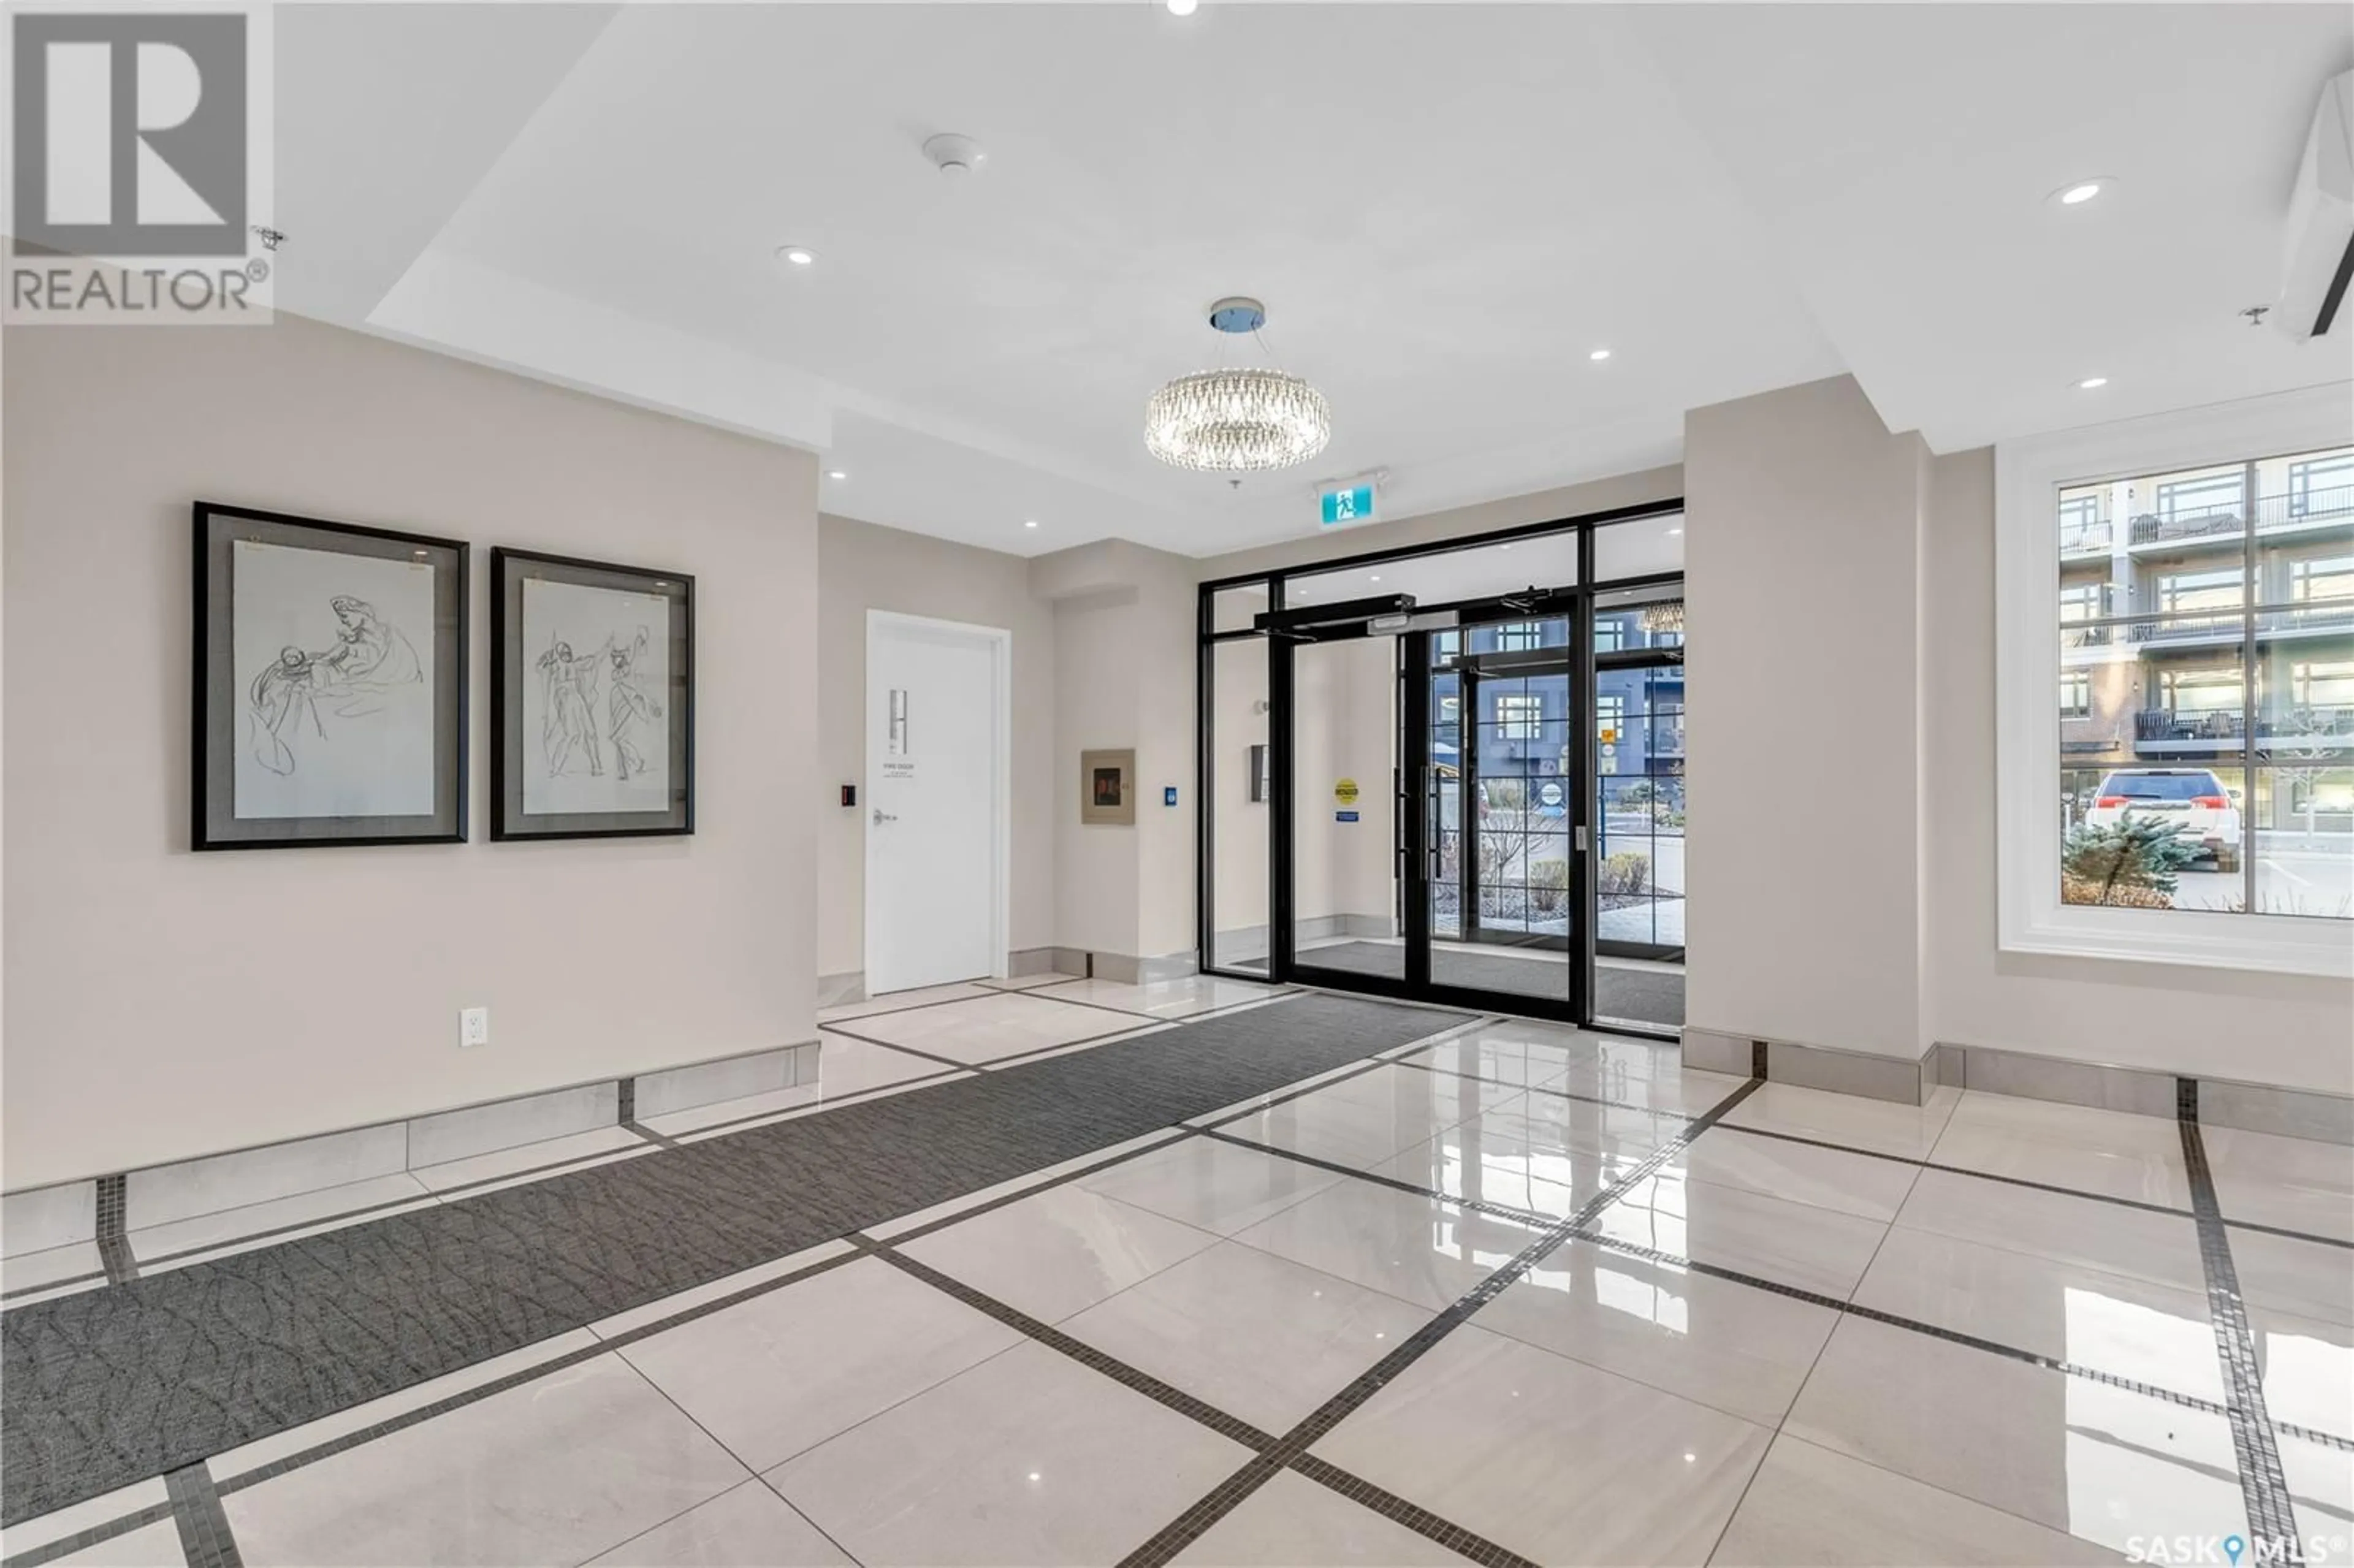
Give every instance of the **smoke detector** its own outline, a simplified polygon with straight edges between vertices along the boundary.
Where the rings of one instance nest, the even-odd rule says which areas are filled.
[[[922,145],[922,151],[941,173],[951,175],[960,175],[975,172],[985,161],[987,155],[984,149],[972,138],[960,133],[943,132],[928,137]]]

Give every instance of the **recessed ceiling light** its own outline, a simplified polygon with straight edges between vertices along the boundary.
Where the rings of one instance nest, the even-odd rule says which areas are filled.
[[[811,266],[816,259],[814,252],[804,247],[794,245],[778,247],[776,254],[779,259],[790,264],[800,267]]]
[[[2110,191],[2117,184],[2113,177],[2104,175],[2086,177],[2071,183],[2051,193],[2046,199],[2051,205],[2071,207],[2082,206]]]
[[[1037,529],[1040,525],[1038,521],[1034,519],[1025,521],[1023,526],[1027,529]]]
[[[2079,390],[2094,390],[2106,386],[2108,377],[2096,376],[2083,379],[2076,384]]]
[[[1165,0],[1167,8],[1173,16],[1183,16],[1192,15],[1197,9],[1198,0]]]
[[[1369,580],[1373,582],[1378,582],[1382,579],[1378,574],[1369,574]]]
[[[1681,535],[1685,532],[1683,526],[1676,526],[1670,528],[1667,531],[1669,535],[1672,536]]]
[[[843,481],[848,478],[846,471],[836,469],[827,471],[827,477],[832,480],[838,481]]]
[[[1600,347],[1592,351],[1589,355],[1590,360],[1597,362],[1607,360],[1611,355],[1611,350],[1606,347]]]

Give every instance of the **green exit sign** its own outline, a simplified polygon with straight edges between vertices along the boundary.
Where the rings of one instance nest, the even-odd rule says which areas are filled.
[[[1321,524],[1328,527],[1371,520],[1374,514],[1374,489],[1370,482],[1327,490],[1320,493]]]

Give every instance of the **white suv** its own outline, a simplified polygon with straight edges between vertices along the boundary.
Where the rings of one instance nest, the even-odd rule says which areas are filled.
[[[2085,821],[2087,826],[2108,827],[2121,821],[2129,810],[2141,818],[2174,823],[2179,837],[2188,839],[2213,859],[2217,872],[2230,873],[2239,869],[2242,841],[2242,816],[2216,775],[2208,769],[2158,769],[2114,770],[2102,780]]]

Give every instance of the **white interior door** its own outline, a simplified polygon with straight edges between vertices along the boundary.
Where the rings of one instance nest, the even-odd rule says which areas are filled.
[[[998,630],[869,612],[866,698],[866,991],[875,994],[1002,973],[1004,762],[1009,634]]]

